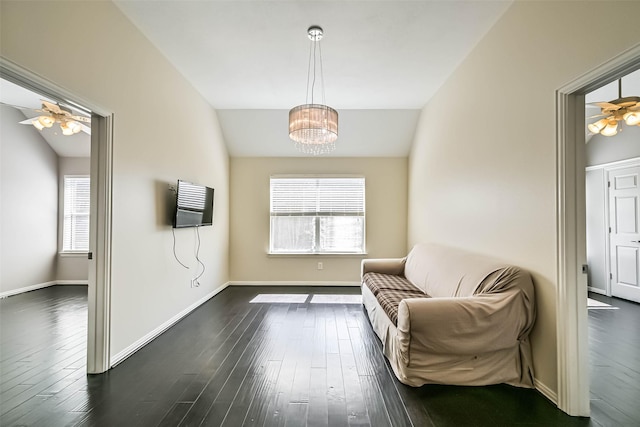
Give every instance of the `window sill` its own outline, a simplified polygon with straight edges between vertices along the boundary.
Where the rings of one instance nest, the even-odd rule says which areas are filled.
[[[333,257],[346,258],[350,257],[359,258],[364,258],[369,254],[365,252],[357,253],[348,252],[350,253],[281,253],[283,252],[274,253],[268,252],[266,256],[275,258],[282,257],[299,257],[303,258],[310,257]]]
[[[88,254],[88,251],[81,252],[77,252],[65,251],[63,252],[59,252],[58,255],[62,257],[80,257],[87,258]]]

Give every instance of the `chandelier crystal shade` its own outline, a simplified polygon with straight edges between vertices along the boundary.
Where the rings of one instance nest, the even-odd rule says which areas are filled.
[[[322,27],[312,26],[308,29],[308,36],[311,41],[307,82],[306,102],[311,98],[311,102],[294,107],[289,113],[289,136],[295,143],[298,150],[306,154],[317,155],[326,154],[334,150],[338,134],[338,112],[324,103],[324,87],[320,41],[323,36]],[[322,104],[314,103],[314,95],[318,78],[319,91],[322,97]],[[316,63],[319,63],[319,76],[316,72]]]

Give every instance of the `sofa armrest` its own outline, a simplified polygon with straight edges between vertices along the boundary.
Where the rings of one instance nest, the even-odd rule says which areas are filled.
[[[373,272],[387,274],[399,275],[403,274],[406,257],[404,258],[397,258],[375,259],[363,259],[361,262],[361,280],[366,272]]]
[[[400,354],[408,366],[412,355],[423,353],[452,354],[461,354],[474,355],[513,347],[517,345],[519,340],[527,337],[534,320],[534,313],[528,309],[522,294],[515,289],[500,293],[476,295],[471,297],[437,298],[414,298],[401,301],[399,306],[397,323]]]

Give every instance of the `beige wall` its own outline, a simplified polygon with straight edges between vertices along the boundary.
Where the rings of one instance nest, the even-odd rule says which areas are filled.
[[[88,279],[88,260],[86,254],[61,254],[64,216],[64,175],[90,175],[90,158],[82,157],[58,157],[58,186],[59,190],[58,197],[59,203],[58,207],[59,211],[58,220],[58,246],[57,269],[56,280],[61,282],[74,283],[87,283]]]
[[[16,293],[20,289],[56,281],[57,205],[58,201],[57,164],[57,155],[40,135],[34,127],[17,124],[26,118],[18,110],[0,105],[0,294]]]
[[[533,273],[536,287],[538,319],[533,334],[534,365],[537,379],[552,390],[557,390],[556,347],[556,264],[555,94],[556,90],[619,53],[639,43],[638,21],[640,2],[590,2],[569,1],[565,2],[515,2],[457,69],[424,109],[417,129],[409,164],[409,244],[421,241],[434,241],[499,257],[528,269]]]
[[[313,282],[336,281],[359,282],[361,256],[268,256],[270,224],[269,213],[270,193],[269,176],[280,174],[350,174],[365,176],[366,220],[366,242],[368,257],[400,257],[406,254],[407,158],[303,158],[289,157],[285,158],[231,158],[231,211],[230,272],[232,281],[309,281]],[[323,262],[323,270],[317,270],[317,261]]]
[[[1,1],[0,6],[1,24],[0,28],[1,52],[3,57],[49,80],[97,106],[114,113],[112,250],[111,331],[111,356],[118,355],[185,309],[228,281],[228,157],[215,112],[181,75],[120,12],[112,2],[43,2]],[[189,282],[195,270],[185,270],[175,261],[172,251],[172,234],[165,218],[166,186],[179,178],[208,185],[216,189],[215,226],[202,228],[200,257],[207,267],[199,288],[191,288]],[[193,237],[181,232],[179,236],[178,253],[192,253]],[[47,43],[48,40],[72,40],[74,54],[65,55],[56,44]]]

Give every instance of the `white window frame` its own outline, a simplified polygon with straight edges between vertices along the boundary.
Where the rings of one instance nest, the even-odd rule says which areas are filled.
[[[291,255],[295,256],[314,255],[366,255],[366,181],[364,176],[358,175],[300,175],[272,175],[270,178],[270,220],[269,255]],[[314,179],[318,180],[327,179],[355,179],[362,180],[362,192],[361,207],[358,211],[350,212],[339,211],[337,212],[318,212],[316,207],[316,213],[307,211],[303,212],[279,213],[273,213],[273,190],[272,183],[274,179]],[[360,249],[356,251],[332,251],[320,250],[320,217],[362,217],[362,245]],[[311,251],[277,250],[274,246],[274,216],[285,216],[314,217],[315,235],[315,240],[314,247]]]
[[[86,203],[90,203],[90,175],[63,175],[63,189],[62,193],[63,197],[62,210],[62,225],[61,248],[61,254],[65,255],[82,254],[87,254],[89,251],[89,225],[90,209],[85,213],[68,212],[69,207],[68,203],[67,180],[76,179],[86,179],[89,183],[89,187],[86,195],[87,197]],[[82,248],[78,249],[73,247],[67,248],[65,245],[65,237],[67,234],[66,223],[67,216],[77,217],[82,216],[87,216],[87,233],[86,240],[87,244],[86,249]]]

